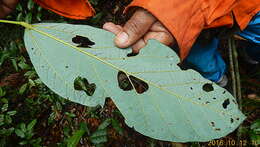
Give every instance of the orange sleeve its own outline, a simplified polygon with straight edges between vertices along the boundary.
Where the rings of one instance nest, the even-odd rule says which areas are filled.
[[[234,9],[233,12],[237,22],[240,27],[241,30],[245,29],[247,25],[255,14],[259,12],[260,10],[260,0],[240,0]]]
[[[74,19],[85,19],[94,15],[95,11],[94,10],[91,6],[89,2],[86,0],[33,0],[37,3],[42,7],[46,9],[48,9],[62,16]]]
[[[187,56],[190,49],[201,31],[204,27],[205,23],[204,17],[201,8],[201,4],[202,3],[197,0],[134,0],[128,7],[127,9],[134,6],[141,7],[147,10],[151,13],[172,33],[176,40],[180,49],[179,53],[182,60],[183,59]]]
[[[236,3],[236,0],[133,0],[133,2],[129,5],[127,9],[131,7],[141,7],[147,10],[155,16],[159,21],[163,23],[166,28],[170,31],[175,38],[177,42],[180,49],[179,54],[182,60],[187,56],[192,46],[196,40],[202,30],[206,28],[216,27],[225,25],[228,26],[232,26],[233,20],[230,14],[231,11],[234,7]]]

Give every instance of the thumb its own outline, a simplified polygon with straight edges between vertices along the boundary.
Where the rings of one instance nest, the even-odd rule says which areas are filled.
[[[132,45],[144,35],[148,31],[151,26],[156,20],[156,18],[151,14],[145,10],[143,9],[138,9],[133,15],[126,23],[123,28],[121,32],[120,32],[116,35],[115,42],[116,46],[121,47],[119,48],[124,48],[128,47]]]

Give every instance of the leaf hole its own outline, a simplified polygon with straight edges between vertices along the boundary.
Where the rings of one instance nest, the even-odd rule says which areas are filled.
[[[86,78],[78,77],[74,80],[74,89],[80,91],[84,91],[88,96],[92,96],[94,94],[96,87],[95,83],[89,83],[87,79]]]
[[[190,87],[191,90],[194,90],[192,89],[194,88]]]
[[[215,131],[220,131],[222,129],[218,128],[215,128]]]
[[[214,90],[214,89],[211,83],[207,83],[203,85],[202,89],[207,92],[210,92]]]
[[[222,104],[222,105],[225,110],[230,103],[229,99],[226,99]]]
[[[132,57],[138,55],[140,53],[136,53],[133,52],[129,53],[128,52],[127,57]]]
[[[125,91],[128,91],[133,90],[133,87],[134,86],[135,89],[138,94],[141,94],[148,90],[149,88],[148,84],[142,80],[139,79],[131,75],[130,74],[129,79],[125,72],[119,71],[117,76],[118,84],[119,88]],[[132,83],[133,85],[132,87]]]
[[[72,38],[72,42],[78,44],[77,48],[78,47],[91,48],[92,45],[95,45],[94,41],[93,43],[89,38],[83,36],[77,35],[76,36]]]
[[[211,122],[211,126],[214,127],[215,127],[215,123],[213,122]]]
[[[214,100],[216,100],[216,97],[213,97]]]
[[[234,121],[234,119],[232,118],[230,120],[232,124]]]

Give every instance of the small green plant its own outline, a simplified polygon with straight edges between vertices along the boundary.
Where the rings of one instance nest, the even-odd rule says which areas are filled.
[[[89,129],[88,131],[87,124],[85,123],[80,123],[80,129],[74,132],[72,136],[70,136],[67,140],[67,147],[76,147],[80,140],[83,136],[85,133],[89,134]]]
[[[8,110],[9,106],[8,99],[4,97],[6,93],[6,91],[2,88],[0,86],[0,109],[1,107],[0,116],[0,129],[0,145],[1,145],[5,144],[6,140],[7,137],[11,135],[14,131],[14,127],[11,126],[13,119],[12,117],[16,114],[16,111]]]
[[[254,121],[250,127],[250,132],[249,130],[251,142],[255,145],[260,145],[260,119],[256,119],[258,120]]]
[[[17,128],[15,128],[15,131],[16,135],[20,137],[22,141],[18,143],[21,145],[27,145],[40,146],[41,140],[41,138],[37,138],[35,139],[33,138],[35,134],[33,130],[34,127],[37,122],[37,120],[35,119],[33,120],[28,124],[27,125],[24,123],[19,124]]]
[[[17,17],[16,18],[17,21],[24,21],[28,23],[31,23],[37,21],[41,21],[42,13],[42,8],[38,5],[37,5],[32,1],[34,0],[30,0],[26,3],[19,3],[16,8],[16,10],[18,13]]]

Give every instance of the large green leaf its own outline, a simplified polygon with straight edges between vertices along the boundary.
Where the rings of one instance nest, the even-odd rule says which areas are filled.
[[[25,44],[33,64],[42,81],[51,89],[61,96],[75,102],[89,106],[103,105],[106,97],[111,97],[114,102],[125,118],[125,122],[139,132],[147,136],[158,139],[177,142],[206,141],[225,136],[237,128],[240,123],[244,120],[244,116],[239,110],[235,98],[224,89],[205,79],[198,73],[192,70],[183,71],[176,64],[180,62],[178,56],[169,48],[154,40],[149,41],[148,45],[137,56],[127,57],[127,54],[131,52],[131,49],[120,49],[114,46],[113,41],[114,36],[110,33],[103,30],[84,25],[76,25],[52,23],[42,23],[33,25],[26,29],[24,37]],[[131,84],[137,78],[148,84],[148,90],[142,93],[138,93],[134,90],[123,90],[119,87],[118,76],[119,71],[126,74],[130,79],[132,78]],[[71,40],[77,35],[89,38],[95,44],[90,47],[92,48],[80,47]],[[87,83],[92,84],[92,92],[88,94],[85,90],[89,88],[84,85],[81,91],[74,87],[74,81],[80,78],[86,80],[79,84]]]

